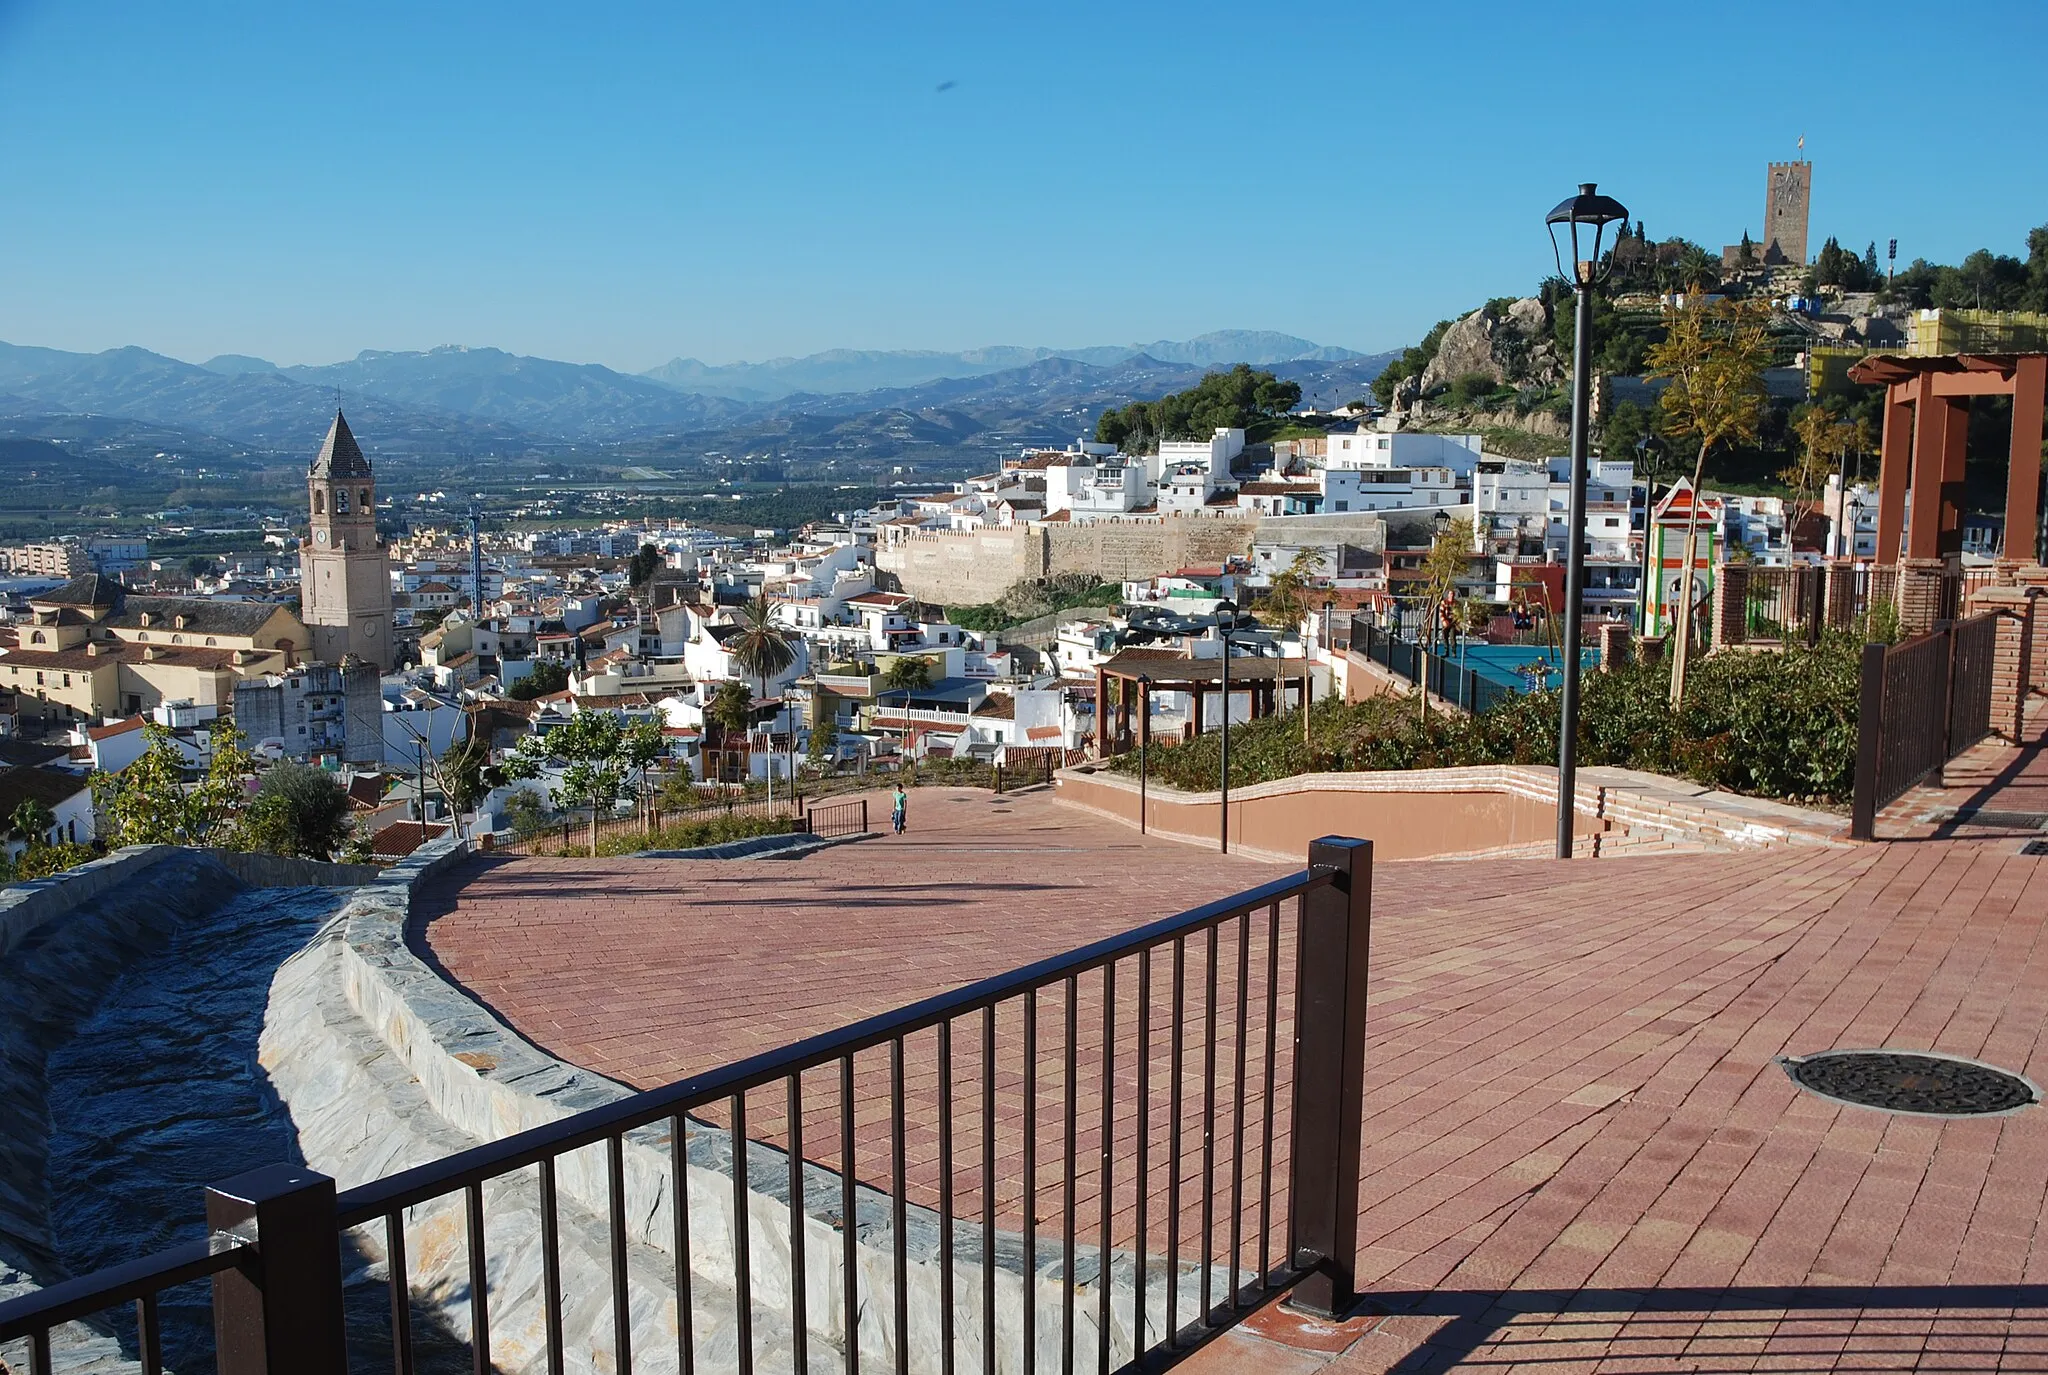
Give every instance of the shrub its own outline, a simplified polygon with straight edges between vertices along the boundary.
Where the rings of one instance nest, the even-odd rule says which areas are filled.
[[[1719,788],[1765,797],[1829,803],[1846,801],[1853,789],[1859,694],[1860,635],[1827,636],[1816,649],[1714,654],[1695,666],[1683,709],[1669,707],[1669,666],[1655,665],[1584,675],[1579,730],[1579,761],[1686,777]],[[1324,702],[1312,708],[1313,758],[1305,745],[1298,711],[1231,728],[1231,786],[1236,787],[1307,772],[1404,770],[1484,764],[1546,764],[1555,761],[1560,703],[1555,690],[1517,695],[1477,716],[1434,710],[1424,717],[1414,696],[1371,698],[1355,704]],[[1153,750],[1149,769],[1163,783],[1189,791],[1213,790],[1218,780],[1220,737],[1212,732],[1187,743]],[[1111,766],[1135,774],[1138,756],[1128,753]]]
[[[650,834],[632,833],[602,837],[597,845],[600,857],[627,856],[649,850],[687,849],[768,835],[789,834],[795,826],[789,818],[721,817],[667,825]],[[589,846],[567,846],[558,853],[564,857],[589,857]]]

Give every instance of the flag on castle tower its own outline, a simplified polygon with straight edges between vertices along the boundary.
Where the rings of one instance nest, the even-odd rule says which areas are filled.
[[[1798,137],[1797,146],[1800,151],[1803,151],[1804,143],[1804,138],[1803,133]]]

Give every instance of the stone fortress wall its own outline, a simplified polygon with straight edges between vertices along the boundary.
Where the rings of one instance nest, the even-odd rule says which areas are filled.
[[[1109,519],[1086,522],[1041,522],[1020,528],[954,532],[919,532],[875,553],[878,570],[895,576],[902,591],[945,606],[993,601],[1016,582],[1070,572],[1097,575],[1112,581],[1146,578],[1188,566],[1219,563],[1226,557],[1248,553],[1260,520],[1254,516],[1233,512],[1222,516],[1173,516],[1157,519]]]

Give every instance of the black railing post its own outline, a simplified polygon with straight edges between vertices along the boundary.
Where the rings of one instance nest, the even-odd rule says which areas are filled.
[[[244,1263],[213,1277],[213,1307],[218,1375],[347,1375],[334,1180],[302,1167],[274,1165],[244,1173],[206,1189],[206,1218],[211,1231],[233,1235],[251,1244]]]
[[[1296,975],[1296,1023],[1290,1171],[1290,1255],[1295,1266],[1313,1271],[1290,1294],[1290,1304],[1327,1317],[1347,1311],[1355,1300],[1355,1255],[1360,1177],[1366,996],[1371,916],[1372,842],[1328,836],[1310,844],[1309,867],[1334,869],[1336,882],[1302,897]]]
[[[1874,839],[1874,823],[1879,785],[1878,770],[1882,748],[1887,646],[1881,643],[1866,643],[1862,651],[1859,712],[1859,731],[1852,805],[1851,839],[1867,841]]]

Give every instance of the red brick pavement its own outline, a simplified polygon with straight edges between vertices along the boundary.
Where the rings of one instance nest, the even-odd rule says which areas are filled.
[[[1845,1046],[1928,1048],[1981,1058],[2042,1080],[2048,990],[2048,865],[2006,839],[1604,861],[1387,864],[1377,877],[1360,1260],[1370,1310],[1342,1325],[1313,1324],[1275,1307],[1202,1351],[1187,1369],[1295,1371],[1529,1364],[1532,1369],[2048,1368],[2048,1233],[2037,1234],[2048,1186],[2048,1136],[2038,1107],[2008,1118],[1940,1121],[1840,1107],[1796,1090],[1773,1057]],[[794,863],[516,861],[472,870],[429,902],[425,942],[465,987],[550,1051],[634,1083],[653,1083],[904,1002],[1265,879],[1273,868],[1134,839],[1031,797],[913,795],[913,833]],[[1152,1233],[1164,1210],[1164,979],[1154,961]],[[1101,996],[1082,981],[1077,1100],[1098,1102]],[[1063,1164],[1056,1117],[1041,1117],[1039,1215],[1057,1222]],[[1040,1010],[1041,1107],[1063,1094],[1057,993]],[[1136,1138],[1119,1119],[1111,1228],[1120,1244],[1135,1232],[1128,1178]],[[1262,927],[1254,923],[1247,1091],[1258,1102]],[[1074,1210],[1082,1242],[1100,1218],[1086,1165],[1100,1140],[1083,1126]],[[1236,947],[1224,941],[1219,1063],[1228,1104]],[[1014,1217],[1021,1133],[999,1138],[998,1207]],[[1122,1104],[1136,1094],[1134,1043],[1120,1035],[1114,1065]],[[936,1156],[914,1141],[905,1164],[916,1188],[936,1188]],[[999,1082],[1022,1074],[1014,1026],[999,1026]],[[871,1177],[886,1121],[860,1123],[861,1174]],[[828,1097],[806,1152],[832,1163]],[[961,1156],[978,1157],[972,1107],[955,1130]],[[1200,1059],[1200,997],[1186,1011],[1191,1058]],[[1134,1024],[1129,979],[1119,984],[1118,1026]],[[1183,1078],[1188,1107],[1201,1102],[1199,1066]],[[1198,1156],[1201,1131],[1182,1114],[1186,1153]],[[978,1164],[961,1178],[962,1197],[978,1199]],[[1199,941],[1188,982],[1202,985]]]

